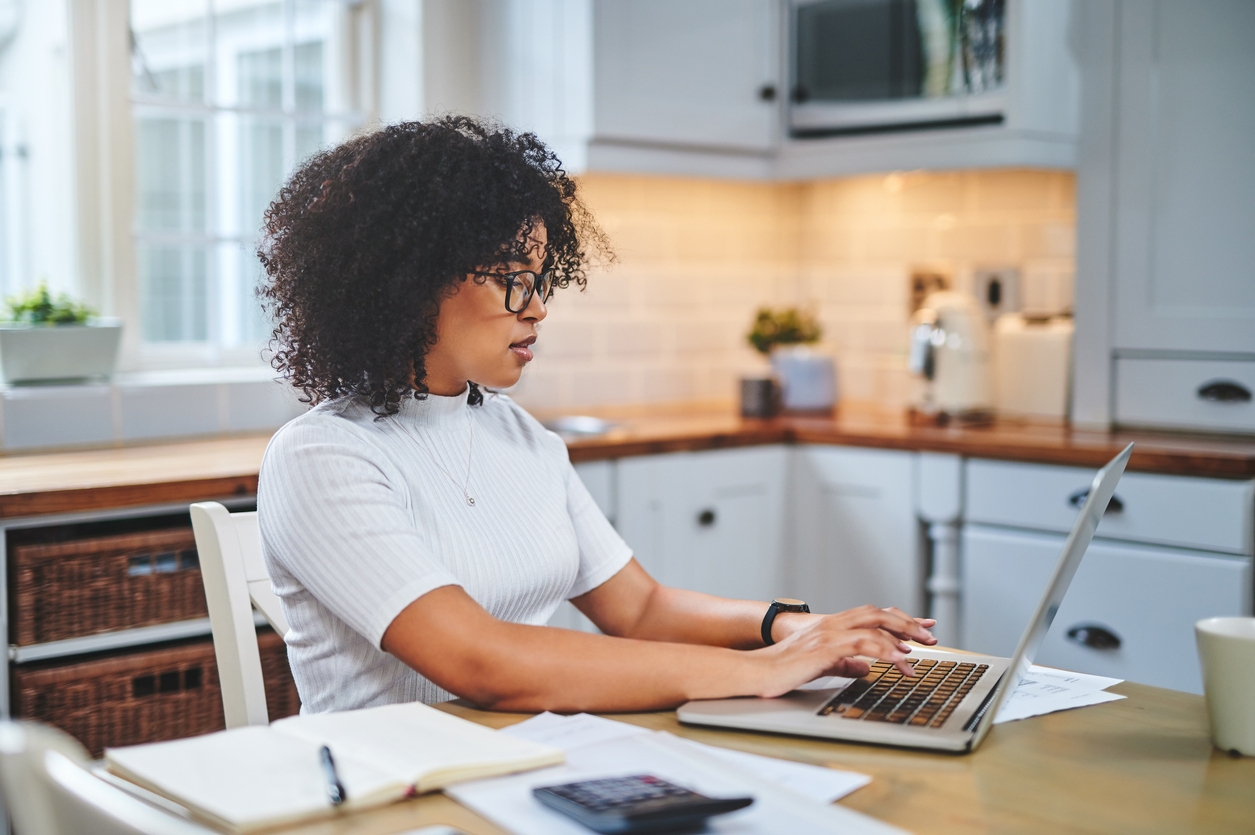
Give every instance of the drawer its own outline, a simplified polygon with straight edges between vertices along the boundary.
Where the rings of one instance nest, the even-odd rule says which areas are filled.
[[[1204,617],[1251,614],[1251,559],[1215,556],[1195,552],[1094,541],[1087,552],[1035,660],[1040,664],[1198,693],[1202,685],[1192,625]],[[998,655],[1011,654],[1053,570],[1064,543],[1064,537],[966,526],[963,538],[963,647]],[[1118,646],[1100,649],[1087,646],[1067,634],[1078,626],[1100,627],[1120,641]]]
[[[104,657],[82,657],[13,667],[14,715],[51,724],[74,736],[95,757],[101,756],[104,748],[166,740],[224,729],[223,708],[213,644],[209,639]],[[270,721],[298,713],[301,704],[289,667],[283,638],[266,629],[257,635]]]
[[[1117,486],[1114,498],[1096,533],[1102,537],[1246,555],[1252,554],[1252,527],[1255,523],[1255,482],[1125,472]],[[1078,509],[1072,501],[1089,489],[1096,471],[1090,469],[971,459],[965,463],[965,519],[973,522],[1066,533],[1072,528]]]
[[[193,532],[190,526],[109,536],[13,546],[11,553],[13,594],[16,605],[13,638],[17,645],[28,645],[156,624],[207,617],[207,609]]]
[[[1115,361],[1115,421],[1121,425],[1199,429],[1230,432],[1255,433],[1255,361],[1242,361],[1120,358]]]

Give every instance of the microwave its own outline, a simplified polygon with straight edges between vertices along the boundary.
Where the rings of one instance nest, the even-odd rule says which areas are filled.
[[[799,138],[1001,124],[1005,112],[1006,22],[1007,0],[790,0],[788,8],[790,84],[788,119],[790,134]]]

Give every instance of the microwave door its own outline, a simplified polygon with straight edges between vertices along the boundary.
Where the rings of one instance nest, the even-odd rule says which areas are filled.
[[[980,39],[996,41],[995,60],[1002,61],[1002,0],[968,0],[958,5],[946,0],[799,0],[791,5],[790,47],[792,71],[790,125],[795,135],[855,132],[906,125],[937,125],[957,122],[1000,121],[1003,108],[1000,64],[991,69],[981,64],[981,94],[972,94],[971,51],[964,28],[982,8],[987,14],[983,27],[973,27]]]

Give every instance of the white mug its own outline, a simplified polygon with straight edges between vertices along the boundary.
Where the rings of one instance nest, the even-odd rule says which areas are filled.
[[[1227,751],[1255,757],[1255,617],[1215,617],[1198,621],[1195,625],[1195,633],[1203,674],[1205,696],[1215,747]]]

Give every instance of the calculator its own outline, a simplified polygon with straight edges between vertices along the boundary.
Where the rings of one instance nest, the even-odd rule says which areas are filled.
[[[713,798],[702,795],[651,775],[633,775],[534,788],[533,793],[538,800],[598,832],[607,833],[652,833],[694,828],[710,817],[744,808],[754,802],[752,797]]]

